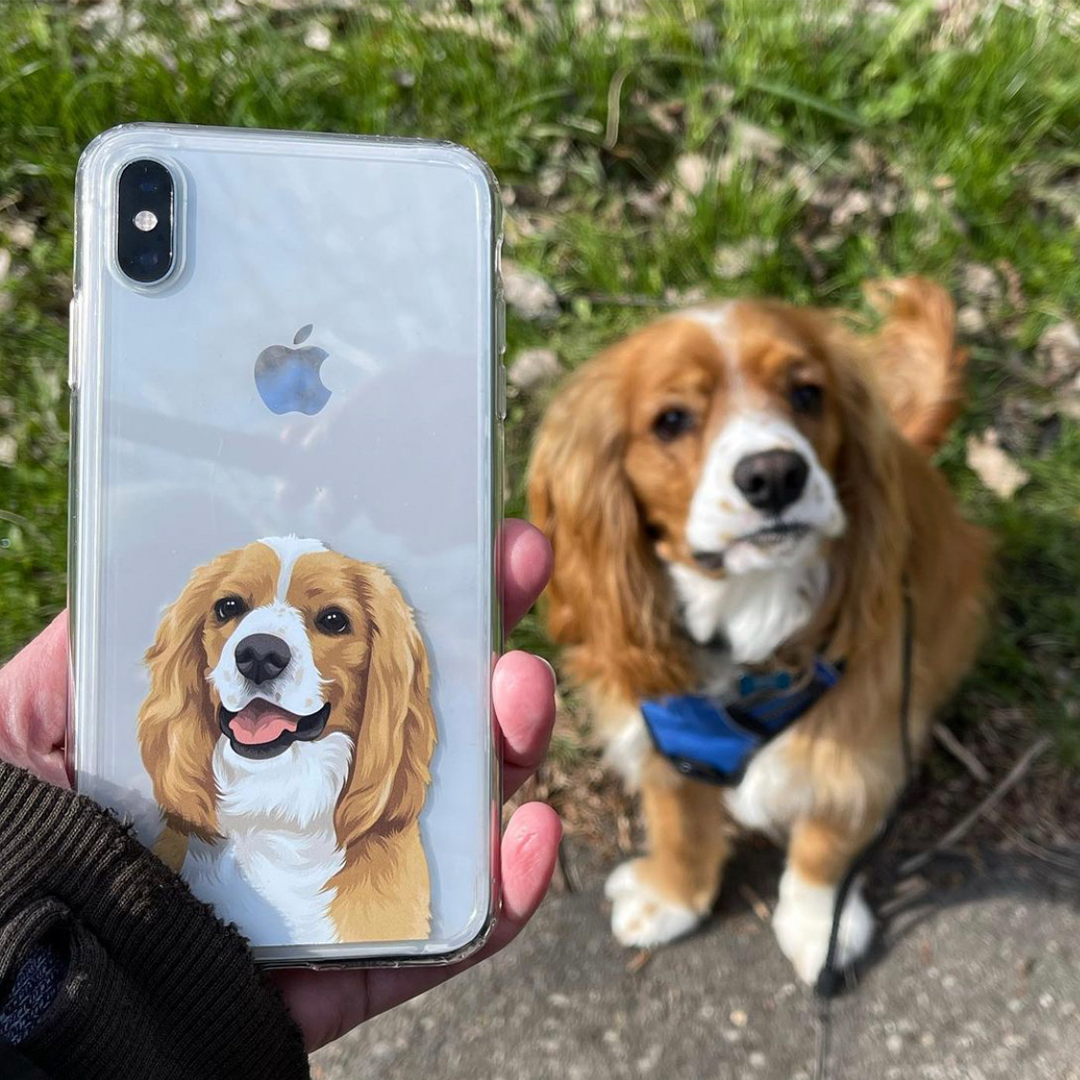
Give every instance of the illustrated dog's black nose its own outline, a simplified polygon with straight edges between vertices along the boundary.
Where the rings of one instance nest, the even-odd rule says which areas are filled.
[[[771,450],[748,455],[740,460],[735,467],[733,477],[735,484],[754,508],[777,515],[785,508],[796,501],[804,490],[809,470],[805,458],[797,452],[786,450]]]
[[[260,684],[275,678],[285,669],[291,658],[291,652],[287,644],[281,639],[273,635],[260,633],[247,636],[237,646],[235,652],[236,666],[242,675],[254,683]]]

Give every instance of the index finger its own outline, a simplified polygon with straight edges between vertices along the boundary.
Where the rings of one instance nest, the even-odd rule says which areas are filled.
[[[529,523],[518,519],[506,519],[500,535],[501,584],[505,629],[508,633],[534,603],[548,582],[552,567],[552,552],[549,542],[541,532]]]

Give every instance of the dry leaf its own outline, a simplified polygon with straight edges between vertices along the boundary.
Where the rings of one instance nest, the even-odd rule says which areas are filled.
[[[332,42],[332,36],[329,28],[319,21],[312,21],[304,33],[304,45],[316,51],[328,51]]]
[[[502,263],[502,275],[506,302],[520,317],[528,321],[550,321],[555,319],[559,312],[558,297],[548,282],[536,272],[522,268],[512,261],[504,259]]]
[[[677,160],[675,164],[676,176],[684,188],[692,195],[696,196],[703,191],[709,171],[709,161],[703,155],[691,153],[682,155]]]
[[[777,245],[775,238],[749,237],[737,244],[723,245],[717,248],[714,257],[714,270],[717,276],[726,280],[737,278],[748,272],[758,260],[775,253]]]
[[[1030,474],[1009,457],[1000,445],[998,433],[992,427],[981,436],[969,436],[966,446],[966,460],[969,467],[975,472],[986,487],[1003,499],[1011,498],[1014,492],[1030,480]]]
[[[956,318],[958,328],[965,333],[971,335],[977,335],[983,333],[987,327],[986,317],[978,307],[969,304],[962,307],[958,310]]]
[[[1050,383],[1056,385],[1075,376],[1080,370],[1080,333],[1075,322],[1064,321],[1051,326],[1042,334],[1036,347],[1035,354]]]
[[[1002,289],[996,273],[991,267],[977,263],[969,263],[964,267],[963,276],[963,291],[977,301],[988,302],[999,302],[1002,296]]]
[[[529,390],[555,379],[560,375],[561,369],[557,355],[553,350],[544,348],[532,348],[519,351],[508,369],[507,378],[511,385],[521,390]]]

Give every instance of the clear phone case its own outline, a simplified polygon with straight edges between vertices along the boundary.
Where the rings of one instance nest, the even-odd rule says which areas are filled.
[[[502,643],[495,560],[501,506],[502,388],[498,197],[488,168],[467,150],[437,142],[133,124],[104,133],[84,153],[78,172],[75,296],[71,323],[71,375],[74,423],[71,512],[73,695],[70,765],[77,788],[134,823],[141,837],[253,941],[260,962],[279,965],[435,963],[457,959],[483,942],[496,912],[499,776],[490,698],[490,669]],[[162,162],[175,184],[176,260],[168,279],[148,287],[125,278],[117,260],[118,177],[136,158]]]

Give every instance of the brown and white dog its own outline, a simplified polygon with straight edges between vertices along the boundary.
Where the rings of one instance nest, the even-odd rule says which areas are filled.
[[[899,716],[906,579],[914,609],[911,732],[917,752],[925,745],[932,716],[972,662],[980,627],[985,540],[962,516],[944,481],[928,460],[958,408],[964,356],[953,348],[953,305],[942,289],[913,277],[869,287],[888,317],[877,335],[857,337],[829,313],[770,301],[736,300],[661,318],[585,364],[555,397],[537,434],[529,483],[531,516],[554,543],[555,568],[547,599],[550,632],[564,646],[568,672],[585,691],[609,761],[640,794],[650,842],[647,855],[618,867],[607,881],[614,937],[626,946],[653,947],[687,933],[709,914],[720,888],[735,823],[786,840],[787,858],[773,923],[778,942],[804,980],[814,982],[824,962],[838,883],[887,813],[905,778]],[[737,786],[724,789],[684,777],[653,749],[638,707],[643,700],[677,692],[726,696],[741,673],[767,668],[803,672],[817,655],[844,663],[844,677],[813,708],[757,753]],[[873,918],[857,886],[843,912],[837,961],[848,964],[865,952],[873,934]]]
[[[187,877],[197,895],[223,910],[257,943],[275,944],[424,939],[429,933],[430,883],[418,820],[426,795],[437,731],[429,696],[429,665],[424,645],[401,593],[384,570],[328,550],[318,541],[286,537],[264,539],[218,557],[195,571],[179,598],[167,609],[147,658],[152,684],[139,716],[140,749],[167,827],[154,850]]]

